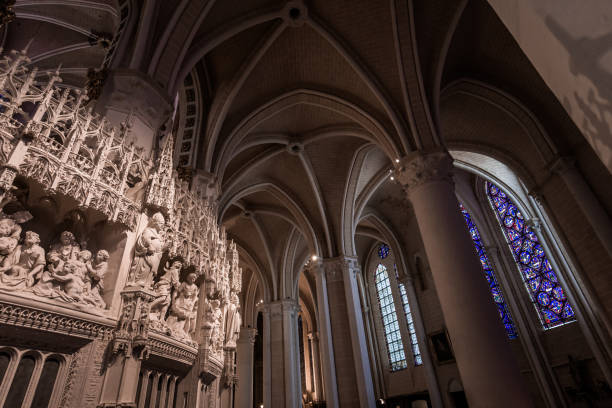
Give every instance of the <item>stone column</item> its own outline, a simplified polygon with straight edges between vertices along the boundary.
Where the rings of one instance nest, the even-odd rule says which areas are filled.
[[[157,372],[153,375],[152,382],[153,380],[151,391],[150,404],[148,404],[152,407],[155,407],[157,402],[158,393],[159,387],[159,380],[162,374],[161,372]]]
[[[132,407],[136,406],[135,400],[138,389],[138,381],[142,359],[148,358],[148,334],[150,303],[155,296],[152,291],[140,287],[128,286],[121,293],[123,305],[117,328],[113,334],[112,347],[112,355],[105,374],[102,388],[99,407],[107,408]]]
[[[236,389],[235,404],[235,408],[253,408],[253,377],[254,355],[254,346],[257,333],[257,329],[242,327],[240,331],[240,336],[237,342],[237,346],[236,351],[237,355],[236,359],[237,365],[236,369],[237,373],[238,381]]]
[[[330,319],[336,370],[342,372],[342,376],[336,376],[339,407],[375,407],[374,391],[372,381],[372,375],[369,361],[356,274],[361,272],[356,258],[344,257],[331,259],[323,260],[322,267],[326,276]]]
[[[532,403],[524,384],[487,286],[486,280],[482,279],[482,269],[460,211],[452,179],[452,160],[446,151],[438,150],[428,153],[414,152],[401,160],[394,174],[406,190],[414,212],[431,269],[435,285],[469,404],[471,408],[490,407],[531,407]]]
[[[262,315],[262,323],[263,331],[262,335],[263,367],[263,401],[264,407],[272,407],[272,372],[271,345],[272,335],[271,326],[270,309],[269,304],[260,304],[258,307]]]
[[[316,281],[317,311],[318,325],[320,337],[318,336],[316,345],[319,346],[320,368],[323,380],[322,385],[323,385],[321,394],[318,398],[324,398],[328,408],[338,408],[339,405],[335,363],[334,346],[332,339],[331,321],[330,316],[326,274],[321,262],[318,262],[311,265],[315,270]]]
[[[304,371],[304,384],[305,389],[302,390],[302,394],[308,394],[312,396],[314,392],[314,379],[312,374],[313,370],[311,362],[311,350],[310,343],[309,334],[306,329],[306,325],[303,323],[302,330],[302,336],[299,340],[302,344],[303,349]]]
[[[319,343],[318,333],[314,332],[308,334],[311,349],[310,351],[312,358],[312,362],[313,388],[314,386],[313,392],[314,396],[313,397],[315,401],[320,401],[324,400],[322,380],[320,364]]]
[[[612,222],[606,211],[597,198],[576,167],[573,159],[565,157],[561,157],[552,165],[552,170],[560,176],[576,201],[601,243],[607,251],[609,256],[612,257]]]
[[[168,400],[166,408],[173,408],[174,406],[175,389],[176,389],[178,378],[177,376],[173,376],[170,381],[170,383],[168,389]]]
[[[428,345],[428,341],[422,317],[418,300],[412,279],[406,275],[401,281],[405,288],[409,303],[413,321],[415,328],[420,352],[423,363],[423,367],[426,374],[426,378],[430,396],[431,404],[433,408],[443,408],[443,402],[439,387],[438,381],[433,362]],[[411,345],[410,340],[407,345]]]
[[[299,354],[296,348],[297,342],[297,317],[298,307],[296,302],[292,300],[281,300],[269,303],[270,339],[269,343],[271,379],[271,407],[278,407],[297,408],[301,406],[301,387],[299,361]]]

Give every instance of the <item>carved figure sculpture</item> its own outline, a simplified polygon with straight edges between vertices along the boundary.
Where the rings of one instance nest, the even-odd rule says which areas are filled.
[[[65,301],[82,302],[85,284],[82,278],[82,267],[79,260],[70,260],[65,263],[64,267],[54,275],[55,279],[60,283],[61,290],[56,293]]]
[[[220,301],[217,299],[207,299],[206,317],[205,326],[210,327],[210,343],[209,345],[213,350],[218,351],[220,350],[222,339],[221,324],[222,312],[220,308]]]
[[[104,290],[103,279],[107,271],[109,254],[106,250],[99,250],[96,254],[95,260],[86,262],[86,275],[84,281],[87,287],[88,285],[88,294],[85,300],[92,305],[102,308],[106,308],[106,304],[103,299],[102,296]]]
[[[146,288],[150,288],[154,277],[157,272],[162,255],[164,244],[164,239],[162,233],[165,222],[163,215],[160,213],[156,213],[151,218],[148,225],[138,238],[135,247],[134,259],[130,271],[128,279],[128,284],[138,285]]]
[[[172,290],[177,291],[180,285],[179,278],[179,274],[182,267],[182,262],[178,261],[174,261],[170,267],[164,267],[164,274],[154,286],[156,297],[151,303],[150,310],[150,318],[152,322],[165,322],[165,319],[167,311],[172,299]]]
[[[225,322],[226,326],[225,339],[225,347],[231,348],[235,348],[239,333],[240,330],[241,320],[239,305],[239,300],[237,294],[233,291],[231,295],[231,300],[228,306],[226,313],[226,318]]]
[[[4,218],[0,220],[0,262],[4,260],[4,258],[13,252],[17,246],[20,236],[22,229],[12,218]]]
[[[172,332],[180,338],[187,340],[192,340],[192,336],[195,332],[196,309],[199,290],[195,283],[197,276],[194,272],[187,275],[186,281],[182,282],[173,300],[167,323]]]
[[[0,287],[9,288],[14,290],[21,289],[32,286],[45,266],[45,253],[43,248],[39,246],[40,239],[37,233],[31,231],[27,231],[25,237],[24,244],[17,246],[13,252],[5,258],[0,267]]]
[[[80,247],[77,243],[75,237],[73,233],[69,231],[63,231],[60,236],[60,242],[51,245],[50,250],[54,250],[58,252],[63,261],[66,262],[72,259],[77,259],[80,251]]]
[[[32,292],[37,295],[51,298],[58,297],[57,291],[62,289],[60,282],[56,279],[56,275],[60,275],[65,263],[62,259],[57,251],[51,250],[47,255],[48,264],[47,269],[42,271],[40,280],[32,288]]]

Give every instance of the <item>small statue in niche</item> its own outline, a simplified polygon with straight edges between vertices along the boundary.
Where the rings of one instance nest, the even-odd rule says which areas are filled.
[[[170,329],[180,338],[187,340],[192,340],[192,337],[195,332],[195,323],[197,311],[197,303],[199,290],[195,283],[197,276],[194,272],[188,274],[185,281],[181,283],[178,289],[175,293],[167,323]]]
[[[0,268],[0,286],[15,290],[22,289],[33,286],[35,282],[45,266],[45,252],[43,248],[39,246],[40,240],[38,233],[27,231],[25,235],[25,239],[23,244],[16,247],[14,251],[4,259]]]
[[[164,239],[162,234],[165,222],[163,215],[160,213],[155,213],[149,221],[148,225],[138,238],[135,246],[134,259],[130,271],[128,279],[128,283],[146,288],[150,288],[154,277],[158,269],[164,247]]]
[[[13,252],[17,246],[19,241],[22,229],[12,218],[2,218],[0,221],[0,262],[4,260],[7,256]]]
[[[104,276],[108,268],[109,253],[105,250],[99,250],[96,254],[94,261],[88,261],[85,263],[86,271],[84,282],[87,288],[87,297],[85,300],[89,303],[100,308],[106,308],[106,304],[103,299],[102,296],[104,288],[103,281]]]
[[[180,283],[179,278],[179,274],[182,267],[182,261],[175,260],[170,267],[164,267],[164,274],[154,286],[154,290],[156,291],[156,298],[151,303],[150,310],[150,318],[152,322],[165,322],[166,314],[172,299],[172,290],[176,292],[179,288]]]
[[[69,231],[63,231],[60,236],[60,242],[51,245],[50,250],[54,250],[57,251],[64,262],[71,260],[77,259],[81,249],[77,242],[73,233]]]
[[[222,311],[221,311],[219,299],[215,298],[206,298],[206,306],[204,327],[210,329],[210,342],[209,346],[213,349],[217,350],[220,348],[221,326]]]
[[[231,348],[235,348],[239,333],[241,324],[240,308],[238,296],[235,292],[231,292],[231,300],[228,306],[226,313],[226,320],[225,347]]]

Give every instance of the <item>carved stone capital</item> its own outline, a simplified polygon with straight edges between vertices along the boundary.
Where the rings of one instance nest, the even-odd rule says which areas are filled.
[[[453,161],[449,154],[444,150],[435,150],[437,151],[425,152],[416,151],[402,158],[397,165],[394,173],[396,178],[409,194],[412,191],[425,184],[436,182],[442,182],[453,183],[452,175],[453,173]]]
[[[343,280],[343,272],[346,270],[355,274],[360,272],[360,266],[357,258],[356,258],[342,256],[337,258],[325,259],[322,264],[322,269],[326,277],[328,282],[335,282]]]
[[[248,343],[252,345],[255,343],[257,334],[258,332],[256,328],[246,327],[241,327],[240,332],[240,336],[238,339],[238,343]]]
[[[288,299],[284,299],[268,303],[269,307],[270,315],[271,319],[280,319],[284,314],[288,313],[294,315],[298,313],[300,309],[299,304],[294,300]]]
[[[575,170],[575,165],[576,159],[570,156],[558,156],[553,162],[550,168],[552,172],[557,174],[562,175],[570,171]]]
[[[539,218],[534,217],[532,218],[526,219],[525,224],[532,229],[537,232],[540,232],[541,230],[541,222]]]

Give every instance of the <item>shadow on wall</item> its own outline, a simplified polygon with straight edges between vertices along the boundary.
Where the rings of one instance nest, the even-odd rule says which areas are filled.
[[[566,95],[563,99],[563,104],[569,114],[575,121],[607,167],[612,169],[612,31],[595,38],[574,38],[564,27],[548,15],[545,19],[546,26],[563,46],[569,55],[569,69],[583,87],[583,92],[573,91],[573,101]],[[606,61],[610,67],[610,71],[605,69]]]

